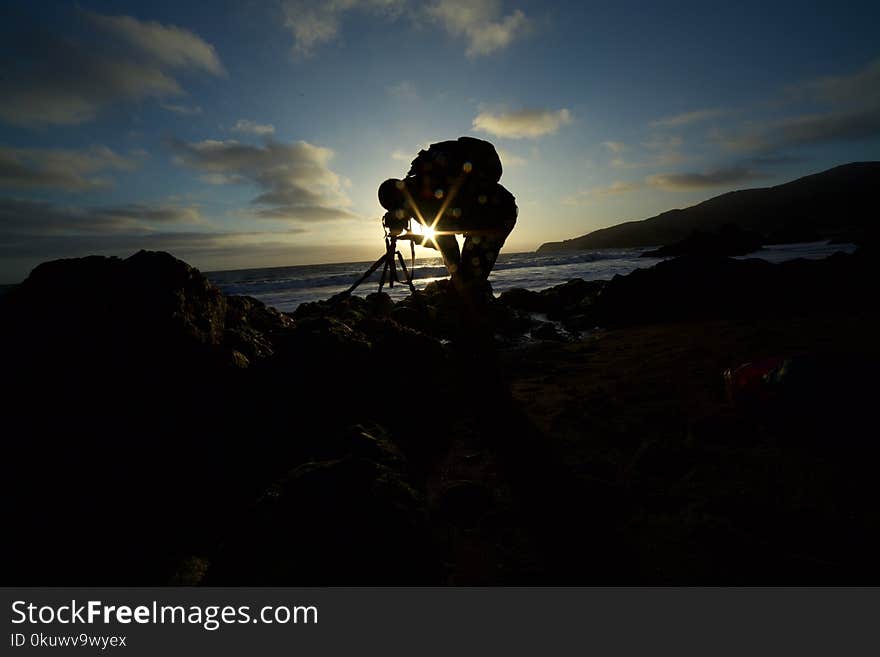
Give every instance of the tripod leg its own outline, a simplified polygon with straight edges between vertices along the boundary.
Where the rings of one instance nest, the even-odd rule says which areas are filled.
[[[395,259],[395,253],[397,252],[396,243],[396,238],[386,238],[386,255],[387,261],[386,266],[389,271],[389,287],[393,288],[395,282],[399,282],[397,275]]]
[[[410,273],[405,264],[402,254],[398,251],[396,254],[399,260],[401,267],[414,299],[417,297],[416,292],[412,278]]]
[[[387,261],[387,255],[383,255],[363,274],[361,278],[350,287],[344,294],[349,295],[361,284],[371,276],[378,268],[381,265]]]
[[[379,284],[378,292],[381,293],[385,283],[386,277],[388,273],[388,261],[387,255],[383,257],[384,265],[382,275]]]

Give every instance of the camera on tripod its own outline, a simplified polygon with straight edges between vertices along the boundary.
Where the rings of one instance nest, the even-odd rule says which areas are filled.
[[[395,283],[405,282],[417,300],[416,290],[412,278],[412,271],[407,268],[403,256],[398,248],[398,241],[409,241],[413,270],[415,265],[415,245],[437,248],[433,227],[427,224],[415,204],[403,180],[389,179],[381,184],[378,191],[380,204],[387,210],[381,219],[385,234],[385,251],[376,261],[350,288],[338,296],[345,297],[349,295],[381,267],[382,271],[377,291],[382,292],[384,286],[393,287]],[[417,232],[412,231],[412,221],[415,217],[422,228]],[[403,282],[398,276],[398,266],[404,275]]]
[[[411,218],[403,209],[399,208],[394,210],[390,210],[383,215],[382,224],[388,235],[399,235],[410,230],[411,222]]]

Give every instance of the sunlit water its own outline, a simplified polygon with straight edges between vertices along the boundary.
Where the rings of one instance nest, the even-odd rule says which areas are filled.
[[[660,259],[639,257],[645,249],[603,249],[559,254],[513,253],[500,255],[490,278],[495,294],[517,287],[539,290],[577,278],[588,280],[610,279],[617,274],[627,274],[638,268],[645,268],[656,264]],[[227,294],[252,296],[283,311],[293,311],[300,303],[327,298],[346,289],[364,273],[372,263],[359,262],[237,270],[233,271],[207,272],[207,276]],[[850,244],[829,244],[824,242],[769,246],[745,258],[759,257],[774,262],[798,258],[819,259],[838,251],[851,252],[856,248]],[[447,273],[439,258],[417,259],[414,279],[417,288],[422,288],[431,281],[446,277]],[[376,291],[381,269],[359,287],[355,293],[363,295]],[[406,284],[397,284],[392,288],[384,287],[396,300],[409,294]]]

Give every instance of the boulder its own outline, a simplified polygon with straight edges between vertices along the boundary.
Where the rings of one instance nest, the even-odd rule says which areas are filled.
[[[521,288],[513,288],[502,293],[498,299],[500,303],[510,308],[527,312],[534,312],[539,313],[546,312],[546,298],[537,292]]]
[[[365,299],[365,304],[370,316],[379,317],[388,316],[394,308],[394,303],[389,295],[384,292],[375,292],[368,295]]]
[[[538,292],[517,288],[502,293],[497,301],[504,306],[513,309],[526,312],[547,314],[550,319],[557,320],[563,320],[583,312],[586,307],[590,306],[605,285],[607,281],[587,281],[577,278],[562,284],[551,287]]]
[[[581,312],[584,307],[591,304],[594,298],[599,294],[607,282],[598,280],[588,281],[578,278],[541,291],[539,295],[543,296],[545,311],[550,319],[560,320]]]

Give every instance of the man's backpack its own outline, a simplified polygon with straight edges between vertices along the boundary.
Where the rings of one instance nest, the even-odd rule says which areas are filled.
[[[453,179],[463,173],[484,183],[497,183],[503,174],[501,161],[493,145],[487,141],[465,136],[458,139],[431,144],[427,150],[421,150],[411,164],[408,176],[417,176],[428,173],[433,178],[445,178]]]

